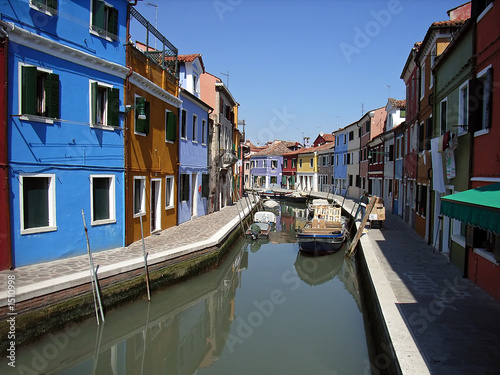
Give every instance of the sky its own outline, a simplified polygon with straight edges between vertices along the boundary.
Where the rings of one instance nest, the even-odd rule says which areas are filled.
[[[405,100],[405,85],[400,77],[413,44],[423,40],[430,25],[434,22],[449,19],[447,11],[466,2],[465,0],[149,0],[138,2],[136,9],[158,29],[178,50],[180,54],[201,53],[206,71],[221,78],[239,104],[239,120],[245,120],[245,137],[257,146],[276,139],[303,142],[304,137],[316,138],[320,132],[329,133],[357,121],[368,111],[386,106],[388,97]],[[132,28],[132,39],[145,42],[144,32],[136,36]]]

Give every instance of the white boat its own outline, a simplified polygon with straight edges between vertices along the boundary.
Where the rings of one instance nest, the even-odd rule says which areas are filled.
[[[263,206],[268,209],[274,209],[278,207],[279,207],[280,204],[278,202],[271,199],[269,199],[263,202]]]
[[[276,216],[273,212],[267,211],[259,211],[255,213],[254,218],[254,222],[261,223],[267,223],[275,225],[276,223]]]

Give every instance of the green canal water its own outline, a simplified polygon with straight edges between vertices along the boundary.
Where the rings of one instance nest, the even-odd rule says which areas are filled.
[[[16,369],[9,368],[4,360],[0,362],[3,374],[134,374],[218,374],[370,374],[368,342],[365,328],[354,262],[344,258],[343,249],[337,254],[318,257],[303,256],[299,251],[294,232],[295,226],[304,220],[305,210],[299,206],[293,207],[282,204],[276,231],[271,234],[270,239],[253,241],[242,238],[238,240],[221,266],[215,270],[153,294],[149,304],[145,298],[107,313],[105,323],[97,326],[95,318],[48,335],[36,343],[18,350],[16,354]]]

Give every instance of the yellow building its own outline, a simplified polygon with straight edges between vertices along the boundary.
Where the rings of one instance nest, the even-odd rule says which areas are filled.
[[[306,191],[317,191],[318,158],[314,147],[310,147],[302,150],[297,156],[297,178],[296,189]]]
[[[180,101],[178,97],[177,58],[177,50],[168,49],[169,53],[162,64],[159,53],[138,42],[136,45],[127,44],[127,66],[131,67],[131,73],[127,76],[125,92],[125,172],[126,178],[125,195],[126,209],[125,216],[126,226],[125,244],[127,245],[141,239],[141,224],[145,238],[153,233],[177,225],[178,147],[178,124]],[[164,50],[168,47],[163,45]]]

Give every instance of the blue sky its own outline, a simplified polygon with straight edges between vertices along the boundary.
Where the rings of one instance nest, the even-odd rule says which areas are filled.
[[[183,54],[202,53],[206,71],[219,77],[227,84],[236,101],[240,104],[239,119],[245,119],[245,136],[255,144],[277,139],[302,142],[304,135],[315,139],[319,132],[331,132],[358,120],[364,112],[385,106],[389,95],[397,99],[405,99],[405,88],[400,76],[409,53],[415,42],[422,41],[431,23],[448,19],[447,10],[463,4],[464,0],[255,0],[150,0],[138,2],[136,9],[154,25],[156,9],[158,11],[158,30]],[[132,34],[132,38],[140,40],[145,37]]]

